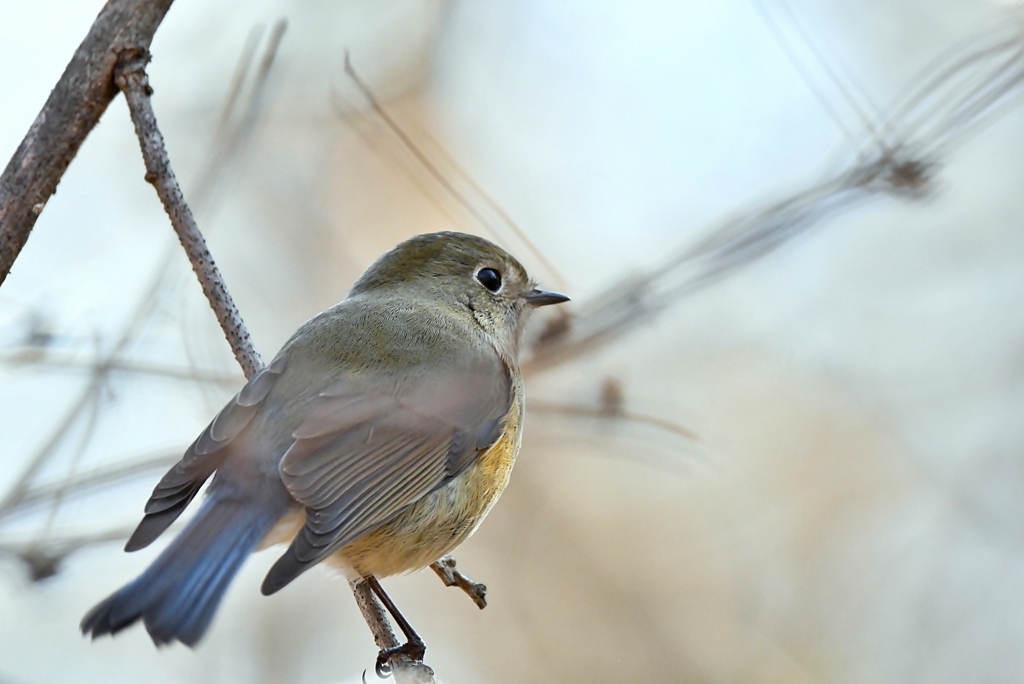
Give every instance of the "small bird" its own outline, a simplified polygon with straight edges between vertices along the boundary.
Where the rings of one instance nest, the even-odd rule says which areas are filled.
[[[519,262],[493,243],[475,236],[448,232],[416,236],[386,253],[359,278],[346,299],[300,326],[269,365],[248,380],[157,485],[125,550],[146,548],[179,517],[209,477],[214,476],[198,514],[142,574],[92,609],[80,623],[84,634],[114,634],[141,619],[156,646],[177,640],[193,647],[206,631],[227,588],[249,554],[272,544],[290,543],[263,580],[262,594],[274,594],[315,564],[326,561],[354,581],[366,581],[390,609],[409,642],[398,648],[421,660],[425,646],[386,596],[376,579],[425,567],[450,552],[473,533],[504,490],[520,447],[525,398],[517,359],[525,322],[533,308],[568,301],[565,295],[536,288]]]

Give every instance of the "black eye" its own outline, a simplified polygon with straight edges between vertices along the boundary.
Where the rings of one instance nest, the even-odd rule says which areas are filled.
[[[498,291],[501,287],[502,283],[500,273],[494,269],[490,268],[483,268],[478,272],[476,276],[479,282],[487,289],[493,293]]]

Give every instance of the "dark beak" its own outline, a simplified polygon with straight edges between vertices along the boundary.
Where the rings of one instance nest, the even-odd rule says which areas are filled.
[[[555,292],[538,289],[534,289],[523,295],[523,299],[531,306],[536,307],[562,303],[570,301],[569,296]]]

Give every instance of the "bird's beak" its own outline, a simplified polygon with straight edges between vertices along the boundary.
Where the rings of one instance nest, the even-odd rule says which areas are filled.
[[[570,301],[569,296],[555,292],[538,289],[535,288],[523,295],[523,299],[531,306],[536,307],[562,303]]]

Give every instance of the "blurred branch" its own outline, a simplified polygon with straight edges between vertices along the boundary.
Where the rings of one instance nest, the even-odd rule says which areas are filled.
[[[260,59],[246,105],[241,111],[237,121],[232,125],[232,115],[236,109],[263,30],[262,26],[254,27],[240,57],[225,104],[219,117],[213,152],[191,186],[194,190],[191,205],[198,212],[205,206],[215,185],[215,180],[229,160],[249,137],[256,123],[265,93],[269,75],[287,26],[287,20],[281,19],[274,24],[267,44]]]
[[[773,0],[772,5],[779,7],[788,18],[789,22],[811,54],[818,66],[826,75],[861,125],[867,132],[870,139],[883,154],[890,151],[879,130],[878,110],[865,90],[853,77],[851,73],[840,65],[831,63],[837,59],[821,47],[813,37],[813,32],[805,26],[799,14],[784,0]],[[854,134],[822,91],[817,87],[806,66],[798,57],[795,50],[783,33],[782,28],[765,0],[754,0],[754,4],[789,60],[828,114],[851,142],[856,144]]]
[[[58,367],[82,367],[90,372],[89,381],[76,398],[62,420],[56,425],[0,502],[0,522],[39,505],[59,505],[59,500],[93,489],[115,484],[140,473],[167,466],[177,460],[180,454],[144,455],[123,464],[69,475],[64,482],[32,486],[36,476],[49,461],[88,407],[95,407],[97,399],[114,371],[125,371],[162,377],[231,385],[238,385],[238,377],[122,359],[122,354],[157,307],[156,302],[165,290],[176,252],[169,250],[159,264],[148,286],[111,349],[92,360],[78,360],[72,355],[57,355],[48,348],[52,335],[31,320],[27,349],[21,349],[6,357],[5,362],[15,364],[46,364]],[[254,30],[241,58],[203,169],[198,179],[202,186],[196,197],[203,203],[207,202],[216,181],[239,150],[253,128],[262,102],[268,76],[284,26],[282,21],[277,23],[269,45],[265,50],[246,105],[238,117],[234,116],[261,30]],[[128,528],[107,530],[56,538],[48,531],[43,538],[20,544],[0,542],[0,553],[14,554],[27,564],[34,579],[42,579],[58,572],[63,558],[85,546],[125,538],[132,531]],[[91,432],[87,425],[84,439],[88,440]]]
[[[119,528],[84,534],[73,535],[41,541],[35,539],[26,543],[0,543],[0,555],[8,555],[16,557],[26,564],[29,569],[32,581],[40,581],[59,573],[61,562],[70,554],[85,547],[125,539],[132,531],[135,526],[128,528]]]
[[[173,0],[109,0],[97,17],[86,37],[80,45],[0,178],[0,285],[4,282],[44,207],[83,142],[118,92],[112,79],[119,51],[129,45],[147,49]]]
[[[873,125],[856,159],[840,172],[765,208],[723,223],[700,242],[648,271],[615,283],[581,306],[572,318],[556,319],[532,343],[532,356],[521,364],[524,374],[536,373],[587,354],[614,341],[682,299],[764,257],[856,203],[885,193],[911,199],[922,196],[929,186],[939,152],[945,152],[999,114],[1024,90],[1024,40],[1015,24],[1012,38],[986,36],[944,54],[920,73],[881,125],[888,139],[879,139]]]
[[[98,422],[104,395],[101,391],[91,396],[84,424],[76,447],[72,454],[61,486],[58,486],[50,497],[46,521],[41,534],[44,539],[51,532],[53,524],[65,495],[70,491],[73,486],[78,466],[85,451],[95,432]]]
[[[482,226],[497,237],[497,231],[488,220],[438,167],[427,154],[395,121],[383,107],[366,82],[361,78],[352,65],[349,53],[345,53],[345,71],[382,122],[408,152],[437,183]],[[565,287],[566,281],[557,269],[506,211],[467,174],[448,158],[449,163],[470,187],[472,191],[486,203],[540,262],[545,270],[551,275],[558,287]]]
[[[961,141],[997,116],[1021,94],[1021,86],[1024,81],[1024,35],[1021,31],[1024,13],[1017,11],[1013,17],[1001,17],[998,25],[943,52],[912,79],[904,93],[889,108],[882,124],[886,134],[896,141],[913,141],[905,145],[918,150],[918,156],[934,155],[941,149]]]
[[[252,344],[249,334],[227,289],[185,200],[170,165],[150,101],[152,92],[145,69],[150,57],[148,50],[132,46],[124,49],[119,56],[115,72],[115,81],[126,97],[146,165],[146,180],[154,186],[199,280],[205,294],[246,377],[250,378],[262,368],[262,360]]]
[[[533,399],[528,403],[531,410],[543,413],[554,413],[568,416],[603,419],[617,419],[635,423],[644,424],[659,428],[690,441],[699,442],[699,436],[694,432],[679,423],[647,414],[623,410],[611,413],[601,407],[593,407],[564,403],[559,403]]]
[[[65,498],[110,484],[119,484],[131,477],[157,470],[163,470],[175,464],[181,457],[179,449],[131,459],[127,463],[102,466],[78,474],[71,480],[64,482],[38,486],[28,489],[20,499],[17,508],[7,512],[7,516],[23,511],[59,496]]]
[[[433,184],[424,183],[422,177],[422,164],[414,158],[410,164],[407,158],[409,151],[400,145],[402,152],[394,153],[379,144],[380,140],[370,128],[377,125],[358,108],[348,104],[336,89],[332,89],[330,105],[338,119],[346,124],[364,143],[370,150],[379,156],[381,160],[401,171],[422,196],[427,201],[442,215],[454,225],[460,220],[441,199]]]
[[[90,403],[103,385],[104,379],[103,367],[101,364],[94,373],[89,383],[55,427],[8,492],[0,502],[0,518],[2,518],[19,505],[29,490],[31,481],[56,449],[70,428],[77,420],[80,414]]]
[[[614,341],[678,302],[743,267],[762,258],[820,223],[827,217],[867,196],[863,191],[880,173],[880,169],[859,167],[853,171],[818,184],[809,189],[752,214],[727,221],[699,243],[646,272],[613,284],[580,306],[571,318],[558,319],[537,337],[531,346],[532,355],[521,364],[524,375],[530,375],[588,354]]]
[[[115,371],[146,376],[158,377],[189,382],[212,384],[228,387],[238,387],[240,380],[239,376],[220,372],[196,370],[163,364],[122,359],[111,360],[105,363],[101,360],[80,358],[76,355],[30,348],[26,350],[20,349],[8,354],[0,354],[0,361],[11,366],[30,365],[51,368],[61,368],[96,371],[99,366],[103,365],[107,371]]]
[[[31,489],[31,482],[56,451],[68,432],[97,393],[105,386],[111,371],[132,365],[131,361],[125,361],[120,357],[132,341],[145,321],[151,316],[156,308],[155,302],[166,288],[166,282],[171,272],[174,252],[168,251],[160,263],[148,286],[110,351],[90,365],[91,377],[62,419],[54,427],[0,502],[0,521],[19,508],[19,504]],[[253,88],[253,92],[241,117],[241,122],[233,128],[228,124],[235,109],[241,88],[233,86],[222,112],[221,124],[216,132],[212,148],[217,151],[209,158],[201,177],[207,187],[212,187],[231,159],[239,150],[247,136],[239,134],[237,128],[249,132],[258,113],[260,98],[254,95],[263,91],[267,73],[275,53],[273,45],[265,51],[261,64],[260,74]],[[247,67],[239,67],[235,82],[244,77]],[[251,60],[252,54],[242,54],[243,64]],[[209,199],[209,192],[200,195],[200,199]],[[171,375],[159,371],[159,375]]]

